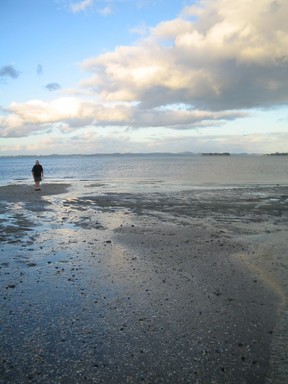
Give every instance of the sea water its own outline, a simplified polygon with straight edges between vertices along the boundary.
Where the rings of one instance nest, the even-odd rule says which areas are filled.
[[[47,156],[37,158],[43,166],[45,175],[44,182],[100,182],[121,185],[134,185],[141,186],[149,184],[179,187],[199,188],[252,185],[269,185],[273,184],[288,185],[288,156],[254,156],[250,155],[212,156],[206,156],[187,154],[149,154],[136,155],[127,155]],[[0,157],[0,185],[20,183],[33,183],[31,171],[36,159],[35,157]]]

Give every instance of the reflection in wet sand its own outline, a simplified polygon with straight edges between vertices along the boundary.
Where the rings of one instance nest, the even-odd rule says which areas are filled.
[[[86,183],[69,186],[49,185],[42,195],[33,195],[27,186],[0,189],[1,203],[1,242],[0,283],[4,293],[1,308],[3,331],[0,335],[0,346],[3,365],[0,376],[5,383],[56,382],[76,384],[86,382],[132,383],[145,382],[149,383],[220,382],[234,384],[241,382],[263,383],[266,377],[274,383],[280,382],[287,372],[286,360],[288,342],[285,338],[287,327],[285,314],[286,302],[287,260],[284,249],[287,232],[287,187],[270,186],[231,188],[168,188],[152,183],[130,188],[122,184],[113,190],[113,183]],[[276,283],[269,285],[265,273]]]

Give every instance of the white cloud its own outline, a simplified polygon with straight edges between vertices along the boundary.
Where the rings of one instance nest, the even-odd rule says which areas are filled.
[[[150,28],[145,24],[143,23],[139,25],[134,27],[130,30],[130,32],[136,34],[136,35],[145,36],[148,34],[149,34]]]
[[[93,5],[93,0],[84,0],[78,3],[75,3],[71,4],[71,9],[73,13],[77,13],[82,11]]]
[[[94,0],[83,0],[80,2],[70,4],[70,8],[73,13],[77,13],[82,12],[89,8],[91,8],[94,4]],[[114,8],[112,4],[113,2],[108,0],[107,4],[103,4],[103,6],[98,8],[94,8],[95,12],[96,12],[102,16],[107,16],[114,13]],[[103,2],[106,3],[106,2],[107,1]]]
[[[0,136],[5,137],[20,137],[28,135],[32,132],[39,131],[46,131],[47,127],[62,124],[66,127],[69,126],[76,129],[84,126],[95,125],[122,124],[128,122],[130,112],[129,108],[121,106],[112,106],[108,108],[104,105],[86,101],[80,99],[67,97],[56,99],[50,102],[45,102],[38,100],[34,100],[24,103],[12,103],[7,110],[8,115],[0,117]]]
[[[78,89],[61,91],[75,97],[61,97],[49,102],[38,100],[32,100],[25,103],[12,103],[0,116],[0,137],[25,137],[35,133],[59,130],[64,136],[73,134],[76,142],[80,130],[86,128],[88,137],[94,127],[127,127],[139,130],[160,127],[174,129],[177,133],[209,126],[221,127],[225,122],[245,117],[249,109],[274,107],[288,103],[288,79],[287,75],[288,63],[288,25],[285,18],[288,13],[288,2],[284,0],[241,0],[237,2],[230,0],[202,0],[198,4],[184,9],[180,16],[170,21],[162,22],[150,29],[148,35],[133,46],[119,46],[112,51],[84,61],[81,66],[91,76],[81,82]],[[85,0],[74,5],[74,12],[79,12],[92,5],[92,0]],[[177,105],[186,105],[178,109]],[[82,133],[82,141],[86,133]],[[264,138],[261,142],[264,147]]]
[[[114,13],[114,11],[111,5],[108,5],[102,8],[97,10],[97,14],[98,13],[103,16],[107,16]]]
[[[102,104],[77,98],[67,97],[63,97],[49,102],[45,102],[38,100],[33,100],[26,103],[12,103],[7,110],[7,115],[0,118],[0,137],[21,137],[26,136],[34,132],[46,131],[56,126],[63,131],[69,132],[83,127],[96,126],[128,126],[133,128],[146,127],[166,127],[180,130],[187,129],[214,124],[218,121],[224,121],[233,120],[243,116],[243,112],[232,111],[214,112],[195,110],[189,110],[177,109],[173,106],[162,109],[144,109],[140,106],[127,103],[110,103]]]
[[[17,144],[14,142],[9,143],[9,138],[4,142],[2,138],[0,149],[1,155],[18,154],[32,154],[39,153],[43,154],[60,153],[64,154],[79,153],[83,153],[144,152],[158,151],[163,152],[169,151],[174,152],[185,151],[200,152],[228,152],[237,153],[241,152],[256,153],[287,152],[287,147],[288,133],[276,132],[274,134],[264,135],[260,133],[251,135],[220,135],[215,132],[215,135],[203,135],[194,131],[183,131],[180,135],[174,131],[169,131],[169,135],[160,129],[152,131],[147,134],[147,129],[143,130],[143,138],[139,137],[136,131],[129,132],[110,128],[104,131],[96,131],[90,128],[80,131],[75,134],[62,134],[58,132],[52,132],[48,134],[31,138],[21,138],[17,140]]]
[[[145,105],[155,106],[173,102],[184,102],[199,108],[218,110],[273,106],[287,103],[288,99],[288,56],[287,52],[288,40],[288,25],[283,15],[288,13],[288,4],[285,0],[256,2],[251,0],[242,0],[236,3],[229,0],[206,0],[200,2],[200,6],[187,7],[183,16],[171,21],[163,22],[152,29],[149,36],[134,46],[120,46],[113,51],[83,62],[83,68],[93,73],[89,81],[81,85],[94,89],[105,100],[119,100],[126,95],[126,100],[139,101]]]

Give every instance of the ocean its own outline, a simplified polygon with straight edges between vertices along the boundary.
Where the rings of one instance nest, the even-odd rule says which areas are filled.
[[[100,182],[140,188],[144,185],[152,185],[164,188],[175,188],[179,187],[196,188],[218,188],[248,185],[271,185],[275,184],[288,185],[288,156],[262,156],[242,155],[220,156],[206,156],[187,154],[166,154],[118,155],[102,155],[44,156],[38,158],[44,169],[45,177],[44,182]],[[0,185],[33,183],[31,170],[36,161],[36,157],[0,157]]]

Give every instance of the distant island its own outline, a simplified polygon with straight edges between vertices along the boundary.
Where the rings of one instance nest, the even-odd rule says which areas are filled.
[[[222,153],[202,153],[202,156],[230,156],[230,153],[226,152]]]
[[[288,156],[288,153],[283,153],[275,152],[277,153],[266,154],[269,156]]]

